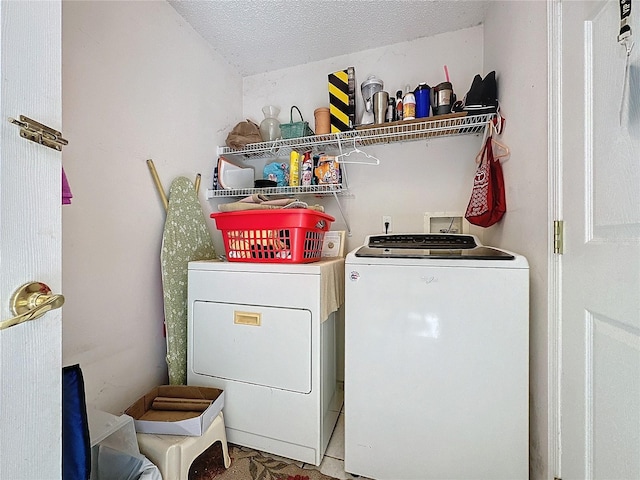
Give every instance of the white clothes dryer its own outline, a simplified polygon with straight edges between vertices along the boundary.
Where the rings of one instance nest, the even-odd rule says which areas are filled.
[[[320,465],[343,404],[343,396],[337,376],[336,325],[337,310],[343,305],[344,258],[337,258],[302,264],[196,261],[188,265],[187,384],[219,388],[225,391],[224,417],[228,442],[249,447],[299,461]]]
[[[409,480],[486,478],[511,480],[528,478],[529,425],[529,272],[527,260],[523,256],[495,248],[482,246],[475,236],[443,234],[391,234],[368,236],[365,245],[348,253],[345,265],[345,471],[379,480]]]

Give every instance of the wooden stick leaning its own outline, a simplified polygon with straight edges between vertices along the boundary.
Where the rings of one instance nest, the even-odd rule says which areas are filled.
[[[147,163],[157,189],[161,198],[164,207],[165,213],[168,209],[168,200],[165,192],[163,188],[156,170],[154,165],[153,160],[149,159],[148,158]]]

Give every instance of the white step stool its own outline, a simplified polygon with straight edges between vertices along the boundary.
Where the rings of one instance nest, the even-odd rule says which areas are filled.
[[[217,441],[221,441],[225,468],[229,467],[231,462],[228,451],[223,413],[221,411],[206,431],[200,436],[165,435],[136,433],[140,452],[157,466],[164,480],[188,480],[189,469],[193,461],[208,448]]]

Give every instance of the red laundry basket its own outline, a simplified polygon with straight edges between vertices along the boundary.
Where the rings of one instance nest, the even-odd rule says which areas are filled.
[[[320,260],[325,232],[329,230],[331,223],[336,220],[329,215],[314,210],[297,209],[251,210],[232,212],[213,213],[209,216],[215,220],[217,229],[221,231],[228,261],[233,262],[294,263],[308,263]]]

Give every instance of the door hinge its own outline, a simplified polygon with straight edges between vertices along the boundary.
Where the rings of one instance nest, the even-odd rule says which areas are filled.
[[[59,151],[62,151],[62,147],[68,144],[68,141],[63,138],[61,132],[55,130],[47,126],[33,120],[20,114],[19,120],[9,117],[9,122],[20,127],[20,136],[34,142]]]
[[[554,240],[554,254],[563,254],[564,236],[564,226],[562,220],[555,220],[553,224]]]

